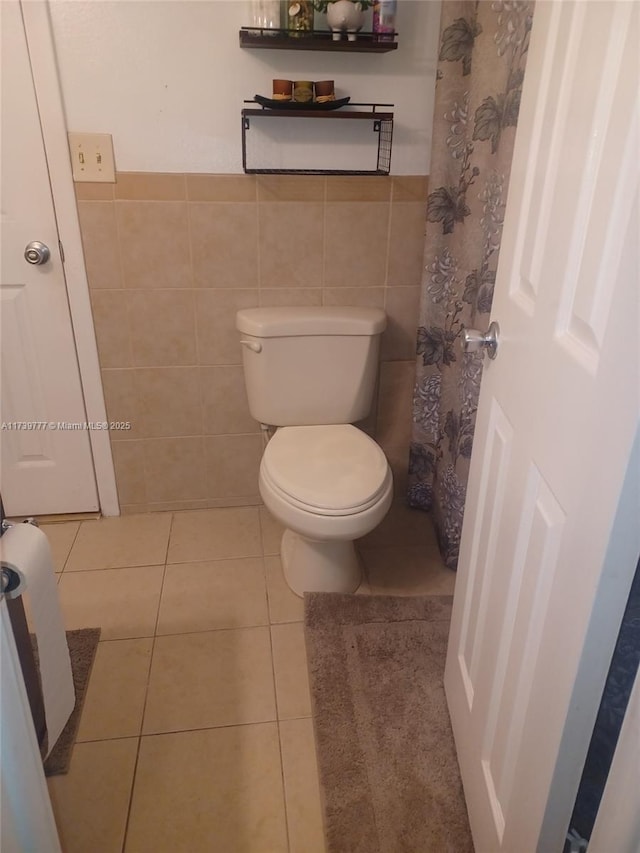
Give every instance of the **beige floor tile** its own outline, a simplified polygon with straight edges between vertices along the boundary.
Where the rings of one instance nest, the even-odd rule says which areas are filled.
[[[62,846],[64,853],[119,853],[122,849],[138,745],[138,738],[125,739],[76,744],[69,773],[49,778],[48,785]]]
[[[275,555],[280,553],[281,541],[285,528],[280,522],[276,520],[266,507],[262,506],[259,509],[263,551],[264,555]]]
[[[86,627],[102,627],[101,640],[110,640],[154,636],[164,570],[164,566],[137,566],[132,568],[101,570],[86,572],[64,573],[58,585],[61,606],[65,625],[68,630]]]
[[[311,712],[306,652],[302,622],[271,626],[273,657],[279,720],[310,716]]]
[[[138,736],[140,732],[150,666],[153,638],[109,641],[99,643],[84,704],[77,738],[78,742]]]
[[[143,728],[145,734],[270,721],[276,718],[269,634],[267,627],[257,627],[156,637]]]
[[[80,526],[80,522],[62,522],[64,523],[44,524],[40,525],[40,530],[46,534],[52,553],[55,571],[62,572],[77,534]]]
[[[437,554],[437,543],[430,515],[420,510],[411,508],[401,503],[393,505],[381,523],[370,533],[358,541],[358,547],[367,549],[397,545],[404,546],[425,546]]]
[[[270,623],[301,622],[304,617],[304,607],[303,600],[297,596],[290,590],[285,581],[279,556],[269,556],[264,558],[266,574],[269,605]]]
[[[161,564],[165,562],[167,545],[171,523],[171,513],[152,513],[145,515],[135,515],[106,518],[83,522],[81,526],[65,567],[66,571],[78,571]]]
[[[288,829],[289,833],[290,853],[325,853],[325,845],[312,719],[307,718],[283,721],[279,723],[284,779]]]
[[[159,635],[253,626],[269,624],[263,560],[258,557],[190,563],[181,563],[167,566],[163,587],[157,631]]]
[[[259,517],[258,507],[242,507],[180,512],[175,514],[171,535],[167,562],[171,563],[239,557],[260,556],[261,552]]]
[[[444,566],[439,555],[434,556],[431,550],[421,547],[389,547],[391,548],[361,549],[361,555],[365,563],[370,594],[404,595],[452,595],[454,590],[456,574]]]
[[[159,735],[142,739],[126,845],[126,853],[288,853],[276,723],[260,724]]]

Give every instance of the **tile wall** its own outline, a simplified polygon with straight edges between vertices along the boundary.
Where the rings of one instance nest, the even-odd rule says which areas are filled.
[[[415,345],[428,177],[271,176],[119,173],[115,184],[77,183],[76,192],[108,416],[111,421],[131,421],[131,430],[111,433],[119,497],[122,513],[258,504],[257,473],[263,443],[258,424],[249,415],[244,389],[240,348],[233,318],[241,306],[358,305],[384,307],[390,321],[382,345],[377,407],[366,426],[385,450],[395,472],[397,498],[403,498],[408,452]]]

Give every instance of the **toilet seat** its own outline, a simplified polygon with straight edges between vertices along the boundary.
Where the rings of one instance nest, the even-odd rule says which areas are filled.
[[[285,427],[278,430],[266,447],[261,464],[261,475],[266,483],[281,499],[303,511],[323,516],[348,516],[363,512],[372,507],[388,492],[391,474],[384,452],[368,435],[350,424],[317,426]]]

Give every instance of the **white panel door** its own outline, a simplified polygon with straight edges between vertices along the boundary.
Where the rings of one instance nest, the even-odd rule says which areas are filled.
[[[0,4],[2,39],[2,163],[1,232],[2,250],[0,283],[1,421],[2,477],[0,483],[5,509],[8,515],[65,513],[97,510],[98,502],[88,431],[83,426],[86,418],[46,160],[20,6],[17,0],[4,0]],[[34,239],[47,245],[52,255],[46,265],[32,266],[24,258],[25,246]],[[79,424],[80,428],[62,429],[58,424]]]
[[[0,850],[4,853],[61,853],[61,850],[25,686],[6,602],[0,596],[0,721]]]
[[[492,316],[502,327],[497,359],[485,364],[471,467],[445,681],[476,853],[545,853],[562,848],[562,838],[543,849],[538,845],[545,828],[545,810],[612,527],[639,415],[638,285],[638,3],[621,2],[567,2],[537,2],[520,115]]]

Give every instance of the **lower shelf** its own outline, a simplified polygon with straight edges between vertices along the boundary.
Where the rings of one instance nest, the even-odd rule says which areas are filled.
[[[388,176],[390,171],[378,170],[351,170],[329,169],[272,169],[248,168],[244,167],[245,174],[288,174],[311,175],[329,175],[368,176]]]
[[[343,109],[331,112],[292,111],[261,109],[242,109],[242,162],[244,172],[250,174],[293,174],[316,175],[388,175],[390,171],[394,119],[392,112],[379,112],[380,107],[386,108],[391,105],[367,104],[353,104],[354,107],[362,106],[370,108],[365,111],[359,111],[355,109]],[[344,122],[349,120],[370,121],[377,140],[377,154],[375,169],[363,169],[263,168],[248,163],[247,138],[253,120],[261,118],[342,119],[335,127],[345,126]]]

